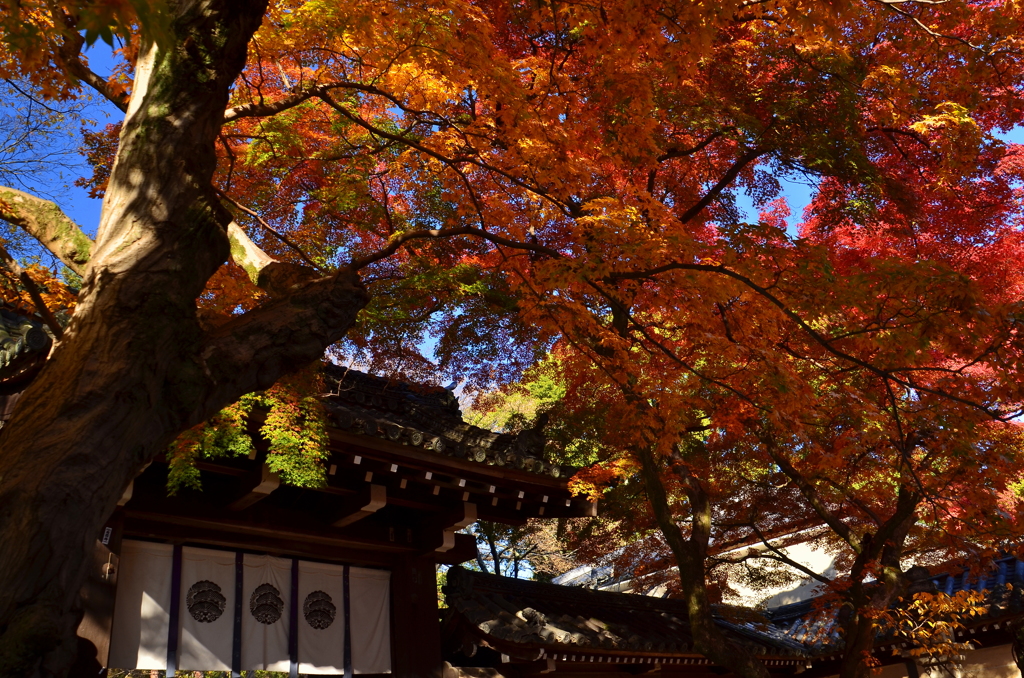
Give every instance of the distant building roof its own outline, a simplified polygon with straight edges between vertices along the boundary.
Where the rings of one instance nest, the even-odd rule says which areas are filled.
[[[595,657],[605,657],[601,661],[624,664],[654,660],[660,663],[707,663],[693,648],[685,603],[680,601],[527,581],[468,571],[455,566],[448,571],[445,599],[450,609],[444,632],[451,646],[482,646],[505,655],[512,660],[530,661],[552,656],[562,661],[595,661]],[[800,645],[781,634],[759,631],[756,623],[719,621],[719,625],[734,639],[762,657],[788,663],[799,663],[806,655]]]
[[[914,577],[913,568],[908,574],[917,581],[911,587],[911,592],[935,592],[950,595],[963,590],[986,591],[986,602],[983,614],[964,620],[968,635],[976,635],[978,628],[988,632],[990,627],[997,631],[1010,618],[1019,617],[1024,610],[1024,561],[1009,557],[994,561],[992,570],[981,576],[975,576],[965,570],[931,576],[924,568],[919,568],[923,576]],[[778,633],[803,646],[814,656],[834,655],[843,649],[843,641],[835,610],[814,611],[815,599],[778,607],[769,611],[768,616]],[[889,646],[895,639],[891,636],[881,635],[876,642],[876,650],[895,649]]]

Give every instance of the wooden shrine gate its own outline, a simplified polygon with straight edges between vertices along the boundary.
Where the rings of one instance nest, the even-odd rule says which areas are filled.
[[[103,667],[210,670],[270,669],[302,674],[439,676],[442,667],[435,567],[473,559],[477,552],[473,537],[456,532],[478,519],[520,525],[529,518],[595,515],[596,504],[570,496],[565,483],[574,470],[551,463],[543,457],[544,438],[535,430],[516,435],[498,434],[465,424],[452,393],[439,388],[413,386],[330,366],[325,376],[335,391],[323,400],[331,419],[327,485],[318,489],[286,487],[267,469],[265,444],[258,440],[256,457],[199,462],[203,492],[184,490],[167,497],[167,460],[157,460],[135,480],[97,539],[93,569],[82,594],[84,617],[79,629],[80,652],[74,675],[96,677]]]

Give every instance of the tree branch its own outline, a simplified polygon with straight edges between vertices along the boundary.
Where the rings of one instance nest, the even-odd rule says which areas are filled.
[[[830,510],[811,483],[790,463],[789,459],[779,452],[774,442],[769,434],[762,432],[759,436],[769,455],[787,477],[791,479],[817,515],[859,555],[863,550],[862,540],[854,533],[852,529]]]
[[[323,268],[312,261],[298,245],[263,219],[258,213],[242,205],[223,192],[218,189],[215,189],[221,198],[257,221],[261,227],[299,255],[312,268],[323,273],[325,272]],[[238,228],[237,223],[232,221],[232,225]],[[261,251],[264,257],[269,256]],[[252,247],[256,247],[251,241]],[[231,233],[229,226],[229,237]]]
[[[243,269],[253,283],[258,285],[260,271],[278,261],[268,255],[252,241],[236,221],[231,221],[227,228],[230,248],[230,254],[232,261]]]
[[[294,93],[275,102],[269,103],[262,102],[246,104],[227,109],[224,116],[224,123],[247,117],[268,117],[292,108],[312,98],[318,98],[332,89],[343,87],[341,83],[330,83],[299,92]]]
[[[886,380],[891,381],[907,388],[938,396],[978,410],[999,421],[1006,421],[1017,416],[1016,414],[1006,414],[983,404],[966,399],[949,392],[913,383],[896,375],[896,371],[911,372],[916,368],[903,368],[883,369],[838,348],[833,345],[832,340],[820,333],[767,288],[755,282],[750,278],[721,264],[705,264],[674,262],[640,272],[611,273],[603,278],[607,281],[616,280],[635,280],[651,278],[656,275],[674,270],[700,271],[720,274],[734,279],[763,297],[830,354],[864,369]]]
[[[55,55],[60,64],[69,75],[87,84],[122,111],[127,112],[129,100],[127,96],[114,94],[107,81],[91,70],[81,61],[81,52],[85,42],[85,36],[78,32],[75,19],[52,3],[51,8],[51,17],[56,26],[64,25],[63,38],[63,44],[56,50]]]
[[[65,265],[80,276],[85,276],[93,245],[93,241],[54,203],[9,187],[0,187],[0,218],[21,228],[45,247]]]
[[[664,153],[656,158],[658,162],[664,162],[671,159],[689,156],[701,150],[723,135],[724,131],[720,130],[713,133],[692,147],[684,147],[677,145],[671,145],[667,147]]]
[[[898,6],[904,4],[911,0],[892,1],[894,0],[873,0],[876,2],[908,19],[914,23],[926,33],[937,40],[942,39],[957,42],[973,50],[979,51],[987,56],[990,56],[981,46],[975,45],[964,39],[956,36],[943,34],[932,29],[919,19]],[[916,4],[944,4],[941,2],[930,2],[927,0],[912,0]]]
[[[792,559],[777,547],[770,543],[770,541],[756,525],[750,525],[750,527],[761,541],[764,546],[774,554],[774,556],[770,556],[755,554],[753,558],[762,558],[771,559],[798,570],[804,574],[826,585],[830,585],[832,580]]]
[[[430,116],[441,121],[445,119],[433,112],[416,110],[408,107],[397,97],[384,91],[373,85],[350,81],[335,81],[293,93],[275,102],[269,103],[262,102],[246,104],[229,109],[225,113],[224,123],[245,117],[268,117],[296,106],[312,98],[320,98],[329,103],[325,97],[330,92],[335,89],[347,89],[356,90],[384,98],[405,112],[420,116]]]
[[[207,396],[213,402],[229,402],[237,394],[266,389],[285,374],[292,372],[322,357],[324,349],[343,337],[355,322],[356,314],[368,303],[369,297],[358,276],[352,269],[343,268],[333,275],[292,285],[283,289],[284,294],[253,310],[232,318],[208,332],[200,357],[213,386]]]
[[[749,150],[737,159],[735,163],[731,166],[717,183],[694,205],[685,212],[680,218],[681,223],[686,223],[694,218],[723,192],[735,179],[744,168],[767,151],[755,147]]]
[[[452,237],[460,235],[470,235],[482,238],[497,245],[532,251],[554,257],[561,257],[561,252],[533,243],[524,243],[493,234],[476,227],[457,227],[442,229],[426,229],[406,232],[393,237],[385,248],[373,253],[353,260],[349,266],[352,270],[358,271],[373,263],[389,257],[405,244],[413,240]]]
[[[684,490],[691,504],[693,528],[688,538],[683,535],[671,511],[668,493],[662,480],[660,466],[653,450],[639,446],[634,452],[641,462],[641,475],[648,500],[656,521],[675,557],[688,613],[695,649],[713,661],[729,669],[736,675],[767,678],[768,673],[763,663],[744,648],[729,640],[714,622],[707,593],[705,571],[711,515],[710,503],[699,482],[681,469],[676,471],[684,483]]]
[[[349,111],[332,99],[328,94],[325,93],[320,97],[340,114],[373,134],[392,141],[402,143],[441,162],[453,170],[458,171],[457,164],[466,163],[494,173],[503,177],[515,185],[526,190],[555,205],[567,215],[573,215],[572,207],[552,196],[547,190],[540,186],[534,185],[484,161],[478,157],[464,156],[450,158],[403,134],[395,134],[382,129],[372,124]]]
[[[63,330],[58,322],[46,305],[38,288],[25,271],[4,247],[0,244],[0,259],[10,272],[18,278],[25,287],[35,306],[40,315],[58,340],[63,337]]]

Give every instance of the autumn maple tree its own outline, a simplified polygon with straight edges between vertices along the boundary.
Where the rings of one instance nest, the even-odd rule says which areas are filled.
[[[904,399],[921,392],[1003,420],[1018,403],[1015,271],[1005,265],[1004,297],[956,257],[1009,238],[1017,208],[1015,151],[990,135],[1020,122],[1019,8],[1015,5],[882,0],[837,4],[798,2],[526,4],[495,1],[206,3],[121,1],[2,4],[0,75],[23,79],[38,96],[69,100],[87,87],[125,112],[121,125],[89,137],[92,187],[105,201],[94,241],[45,197],[13,188],[0,188],[0,217],[24,230],[84,281],[70,322],[1,434],[0,674],[60,675],[70,663],[85,549],[132,477],[184,431],[336,349],[393,365],[423,365],[415,346],[425,332],[435,336],[440,370],[480,385],[509,381],[559,343],[600,374],[637,436],[625,448],[656,473],[695,419],[666,416],[699,411],[697,384],[742,396],[783,420],[819,387],[812,364],[830,374],[863,373]],[[821,184],[813,234],[796,241],[787,234],[778,176],[803,171]],[[730,652],[699,614],[692,619],[701,652],[738,674],[764,675],[743,653]],[[118,44],[119,66],[108,79],[91,71],[82,48],[105,40]],[[766,211],[757,224],[746,224],[736,201],[742,191]],[[910,253],[900,242],[947,241],[946,256]],[[984,191],[961,221],[957,202]]]

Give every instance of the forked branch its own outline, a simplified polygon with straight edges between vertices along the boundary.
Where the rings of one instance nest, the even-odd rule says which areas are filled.
[[[763,432],[760,437],[769,455],[785,475],[791,479],[816,514],[831,528],[833,532],[845,541],[856,554],[862,553],[864,546],[860,537],[829,508],[814,486],[798,471],[784,454],[780,453],[771,436]]]

